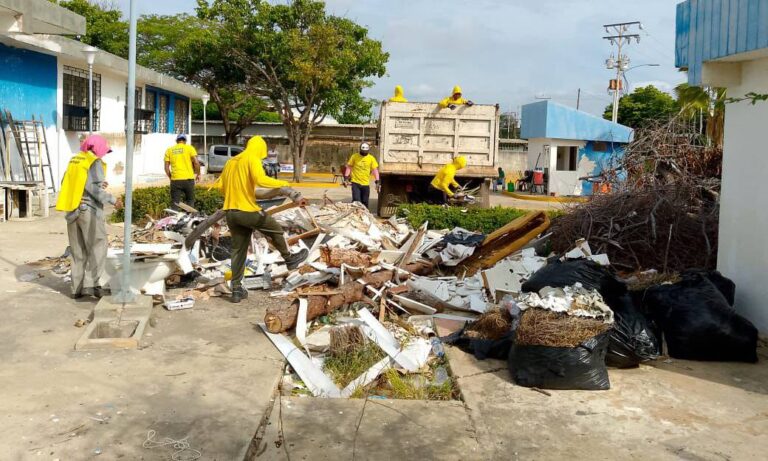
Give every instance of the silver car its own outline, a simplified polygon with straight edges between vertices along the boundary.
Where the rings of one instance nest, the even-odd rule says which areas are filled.
[[[234,157],[241,153],[245,149],[243,146],[233,145],[211,145],[207,154],[202,153],[198,154],[198,159],[202,165],[206,165],[207,172],[216,173],[223,171],[224,166],[229,159]]]

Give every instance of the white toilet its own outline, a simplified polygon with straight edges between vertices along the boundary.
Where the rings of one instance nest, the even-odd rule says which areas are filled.
[[[130,285],[133,289],[137,289],[148,295],[163,295],[165,290],[165,279],[179,268],[184,273],[190,273],[193,269],[189,257],[189,253],[185,248],[170,244],[132,244],[131,249],[132,259]],[[114,294],[122,288],[122,264],[123,250],[119,248],[109,248],[105,266],[107,282],[103,285],[108,285]],[[154,254],[150,257],[144,256],[148,253]],[[140,254],[141,259],[137,260]]]

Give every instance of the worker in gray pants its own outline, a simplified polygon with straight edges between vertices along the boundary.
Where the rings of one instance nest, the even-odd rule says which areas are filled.
[[[102,159],[111,150],[103,137],[91,134],[81,145],[81,151],[72,157],[65,173],[55,209],[66,212],[67,230],[71,252],[72,264],[71,268],[72,298],[79,298],[85,295],[100,297],[108,293],[100,286],[100,280],[103,274],[107,250],[107,236],[104,212],[104,205],[108,203],[121,208],[121,201],[106,191],[107,184],[105,180],[106,166]]]

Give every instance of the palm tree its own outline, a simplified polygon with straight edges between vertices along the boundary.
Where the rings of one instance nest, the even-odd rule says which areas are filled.
[[[694,121],[698,116],[700,133],[705,134],[708,142],[717,146],[722,146],[724,129],[724,122],[726,95],[726,90],[722,88],[692,86],[684,82],[674,89],[680,108],[680,114]]]

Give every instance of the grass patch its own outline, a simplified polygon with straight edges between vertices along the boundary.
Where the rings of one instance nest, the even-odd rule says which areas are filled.
[[[421,374],[417,374],[401,375],[397,370],[390,368],[383,374],[384,382],[379,385],[377,390],[383,395],[393,399],[416,400],[450,400],[454,399],[456,393],[453,381],[450,377],[443,383],[439,385],[428,381],[429,377]]]
[[[334,355],[329,355],[324,362],[324,370],[339,387],[344,388],[352,381],[357,378],[375,364],[383,359],[387,355],[372,341],[366,341],[362,346],[357,348],[348,350]]]

